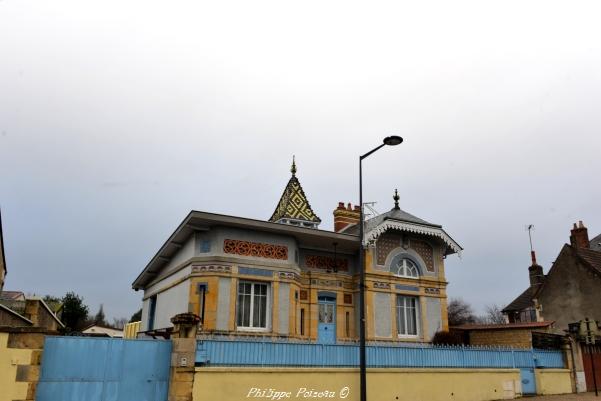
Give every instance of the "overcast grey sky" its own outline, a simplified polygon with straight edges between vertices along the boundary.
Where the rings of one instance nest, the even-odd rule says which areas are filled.
[[[448,257],[446,267],[450,293],[479,306],[509,302],[528,285],[529,249],[525,224],[535,224],[534,243],[545,272],[568,238],[572,222],[583,220],[592,236],[601,232],[601,138],[601,5],[595,1],[460,1],[422,2],[276,1],[204,2],[0,0],[0,192],[8,272],[6,288],[30,293],[62,295],[71,289],[81,294],[94,313],[102,302],[109,317],[129,316],[141,306],[141,294],[131,290],[130,284],[190,209],[261,219],[269,218],[288,179],[292,154],[297,156],[298,175],[324,229],[332,229],[332,212],[338,201],[357,202],[357,156],[380,143],[382,137],[394,133],[406,138],[400,147],[382,149],[365,162],[365,196],[381,213],[391,208],[393,189],[399,188],[402,209],[443,226],[465,249],[462,258]]]

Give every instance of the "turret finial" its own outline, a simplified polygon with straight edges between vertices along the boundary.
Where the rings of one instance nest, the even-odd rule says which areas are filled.
[[[400,198],[398,194],[398,190],[396,189],[395,188],[395,193],[393,197],[395,204],[394,209],[400,209],[399,206],[399,200]]]
[[[293,160],[291,168],[291,170],[290,170],[293,176],[295,176],[297,170],[295,162],[295,157],[293,154]]]

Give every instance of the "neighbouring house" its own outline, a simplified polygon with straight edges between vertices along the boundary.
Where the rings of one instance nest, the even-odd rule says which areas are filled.
[[[543,267],[537,263],[534,251],[532,253],[532,263],[529,269],[530,286],[502,310],[509,322],[524,322],[555,321],[552,332],[556,334],[565,334],[570,332],[575,365],[577,391],[593,391],[593,369],[590,360],[596,358],[596,364],[601,366],[601,346],[591,347],[584,344],[578,334],[576,323],[587,317],[601,323],[601,245],[601,234],[589,241],[588,230],[581,221],[573,226],[570,233],[570,244],[565,244],[546,275],[544,274]],[[597,381],[601,383],[601,368],[596,373]],[[601,343],[601,335],[596,339]]]
[[[54,312],[42,299],[36,297],[26,296],[22,291],[3,291],[7,269],[6,265],[3,238],[1,215],[0,213],[0,328],[26,328],[31,327],[44,329],[53,333],[64,326]]]
[[[82,330],[82,334],[86,336],[95,337],[106,337],[123,338],[123,329],[119,329],[105,325],[94,323]]]
[[[14,291],[3,291],[0,295],[0,327],[30,327],[43,328],[52,332],[56,331],[64,327],[63,323],[59,319],[45,302],[41,298],[25,296],[22,292]]]
[[[554,331],[559,334],[564,334],[570,324],[578,321],[587,317],[601,322],[601,249],[591,242],[599,242],[601,235],[589,241],[587,229],[581,221],[571,229],[570,244],[565,244],[546,275],[543,271],[543,267],[537,263],[534,252],[532,252],[532,263],[529,269],[530,286],[502,310],[509,322],[527,322],[554,321]]]
[[[271,218],[267,221],[196,211],[191,211],[162,246],[132,284],[134,289],[143,291],[143,306],[141,331],[149,335],[167,335],[172,328],[170,318],[179,313],[191,312],[201,317],[201,333],[247,335],[295,338],[325,343],[354,340],[358,338],[358,314],[359,252],[358,225],[360,218],[360,207],[340,202],[334,212],[334,231],[318,229],[321,221],[312,208],[296,175],[296,166],[293,161],[290,178]],[[393,209],[365,221],[367,340],[428,342],[437,331],[448,329],[446,285],[444,264],[446,256],[458,253],[462,248],[440,226],[418,218],[400,209],[399,196],[395,192]]]

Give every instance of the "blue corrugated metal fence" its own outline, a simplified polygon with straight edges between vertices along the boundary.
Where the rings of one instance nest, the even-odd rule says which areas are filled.
[[[72,337],[46,337],[42,359],[41,375],[37,388],[37,401],[127,401],[139,400],[152,401],[166,401],[168,391],[171,348],[171,342],[160,340],[129,340],[110,338]]]
[[[474,347],[388,346],[383,345],[368,345],[367,350],[367,366],[372,367],[462,368],[564,368],[562,351],[530,349],[497,349]],[[196,363],[223,366],[291,366],[356,367],[359,363],[359,349],[358,345],[273,342],[246,341],[240,340],[202,340],[197,343]]]

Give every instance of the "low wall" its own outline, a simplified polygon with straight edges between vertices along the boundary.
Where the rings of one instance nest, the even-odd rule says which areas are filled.
[[[541,395],[562,394],[572,393],[571,371],[567,369],[535,369],[535,376],[537,389],[537,393]]]
[[[347,368],[247,368],[213,367],[209,368],[196,368],[193,389],[193,401],[226,400],[230,401],[267,400],[284,400],[319,399],[356,401],[360,400],[359,391],[359,375],[357,369]],[[472,401],[511,399],[520,394],[520,369],[387,369],[368,369],[368,398],[378,400],[433,401],[451,400]]]

